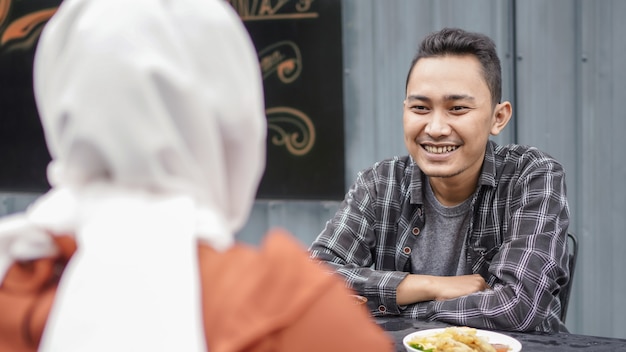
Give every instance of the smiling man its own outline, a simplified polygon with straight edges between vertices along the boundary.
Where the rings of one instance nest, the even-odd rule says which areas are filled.
[[[368,298],[368,305],[374,315],[402,315],[482,328],[521,331],[567,331],[559,317],[561,306],[557,293],[569,280],[566,238],[569,220],[564,170],[555,159],[535,148],[519,145],[500,146],[489,140],[489,135],[498,135],[511,119],[511,103],[501,100],[501,68],[493,40],[481,34],[446,28],[424,38],[408,72],[403,117],[405,142],[409,155],[381,161],[360,173],[334,216],[310,248],[311,256],[328,264],[346,280],[347,285]]]

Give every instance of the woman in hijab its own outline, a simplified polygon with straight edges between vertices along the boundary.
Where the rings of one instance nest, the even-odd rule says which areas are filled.
[[[234,235],[247,219],[264,166],[266,130],[261,77],[255,51],[242,23],[224,0],[65,0],[43,31],[37,50],[34,71],[35,95],[52,161],[47,172],[52,188],[24,213],[6,217],[0,224],[0,351],[349,351],[388,351],[393,345],[363,307],[355,306],[341,280],[324,272],[289,235],[276,230],[268,234],[262,248],[256,249],[235,242]]]

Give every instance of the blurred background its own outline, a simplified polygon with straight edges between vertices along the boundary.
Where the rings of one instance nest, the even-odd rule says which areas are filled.
[[[385,0],[288,0],[283,5],[301,9],[305,6],[320,17],[332,10],[341,24],[327,31],[321,26],[313,37],[307,33],[305,41],[315,41],[323,48],[325,42],[340,44],[340,71],[319,84],[326,87],[342,87],[340,103],[333,112],[339,134],[330,134],[332,140],[317,139],[316,145],[322,156],[313,160],[315,170],[325,170],[330,164],[343,166],[342,170],[309,181],[300,179],[294,172],[285,173],[285,180],[299,188],[323,187],[324,183],[344,185],[343,192],[351,185],[359,171],[384,158],[406,154],[402,130],[402,106],[406,76],[410,63],[423,36],[448,25],[486,34],[495,39],[503,67],[503,98],[512,102],[514,109],[513,119],[503,133],[494,139],[497,143],[516,143],[537,146],[561,161],[566,169],[571,218],[570,231],[578,236],[580,249],[566,324],[572,333],[626,338],[626,234],[626,157],[622,140],[626,132],[626,117],[622,105],[626,97],[626,1],[618,0]],[[14,75],[32,65],[32,53],[23,49],[31,47],[50,12],[44,12],[61,1],[0,1],[0,206],[0,216],[23,210],[45,190],[45,164],[48,159],[31,98],[16,98],[17,85]],[[298,191],[283,190],[273,197],[270,188],[256,202],[249,221],[239,235],[241,240],[254,244],[261,243],[263,232],[272,227],[282,227],[290,231],[307,247],[336,211],[342,196],[336,192],[322,197],[298,196]],[[311,86],[296,87],[290,90],[301,97],[311,93]],[[244,15],[249,4],[238,0],[230,2]],[[26,3],[37,11],[38,16],[26,17]],[[296,42],[301,30],[293,26],[290,36]],[[313,98],[325,105],[323,90]],[[265,14],[280,14],[280,8],[265,9]],[[273,170],[281,169],[281,163],[267,161]],[[248,27],[257,19],[242,17]],[[29,82],[23,82],[22,90],[32,89]],[[280,173],[275,173],[274,182],[281,184]],[[301,59],[305,70],[307,55]],[[32,188],[25,180],[35,180]],[[323,117],[309,116],[315,122]]]

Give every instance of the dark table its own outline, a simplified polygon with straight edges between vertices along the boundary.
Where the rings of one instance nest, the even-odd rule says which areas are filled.
[[[563,333],[552,334],[536,333],[523,333],[496,331],[510,336],[520,341],[522,345],[522,352],[534,352],[585,351],[596,352],[609,351],[613,352],[618,351],[626,351],[626,339],[609,338]],[[405,317],[376,317],[375,321],[380,326],[391,336],[395,343],[397,351],[406,352],[401,340],[410,333],[421,330],[446,327],[451,325],[438,322],[427,322]]]

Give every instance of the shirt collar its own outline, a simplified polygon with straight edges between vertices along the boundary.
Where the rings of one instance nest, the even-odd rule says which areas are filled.
[[[496,187],[496,173],[495,154],[494,150],[496,146],[495,142],[489,140],[486,146],[485,156],[482,167],[481,174],[479,178],[478,185],[481,186],[485,186]]]

